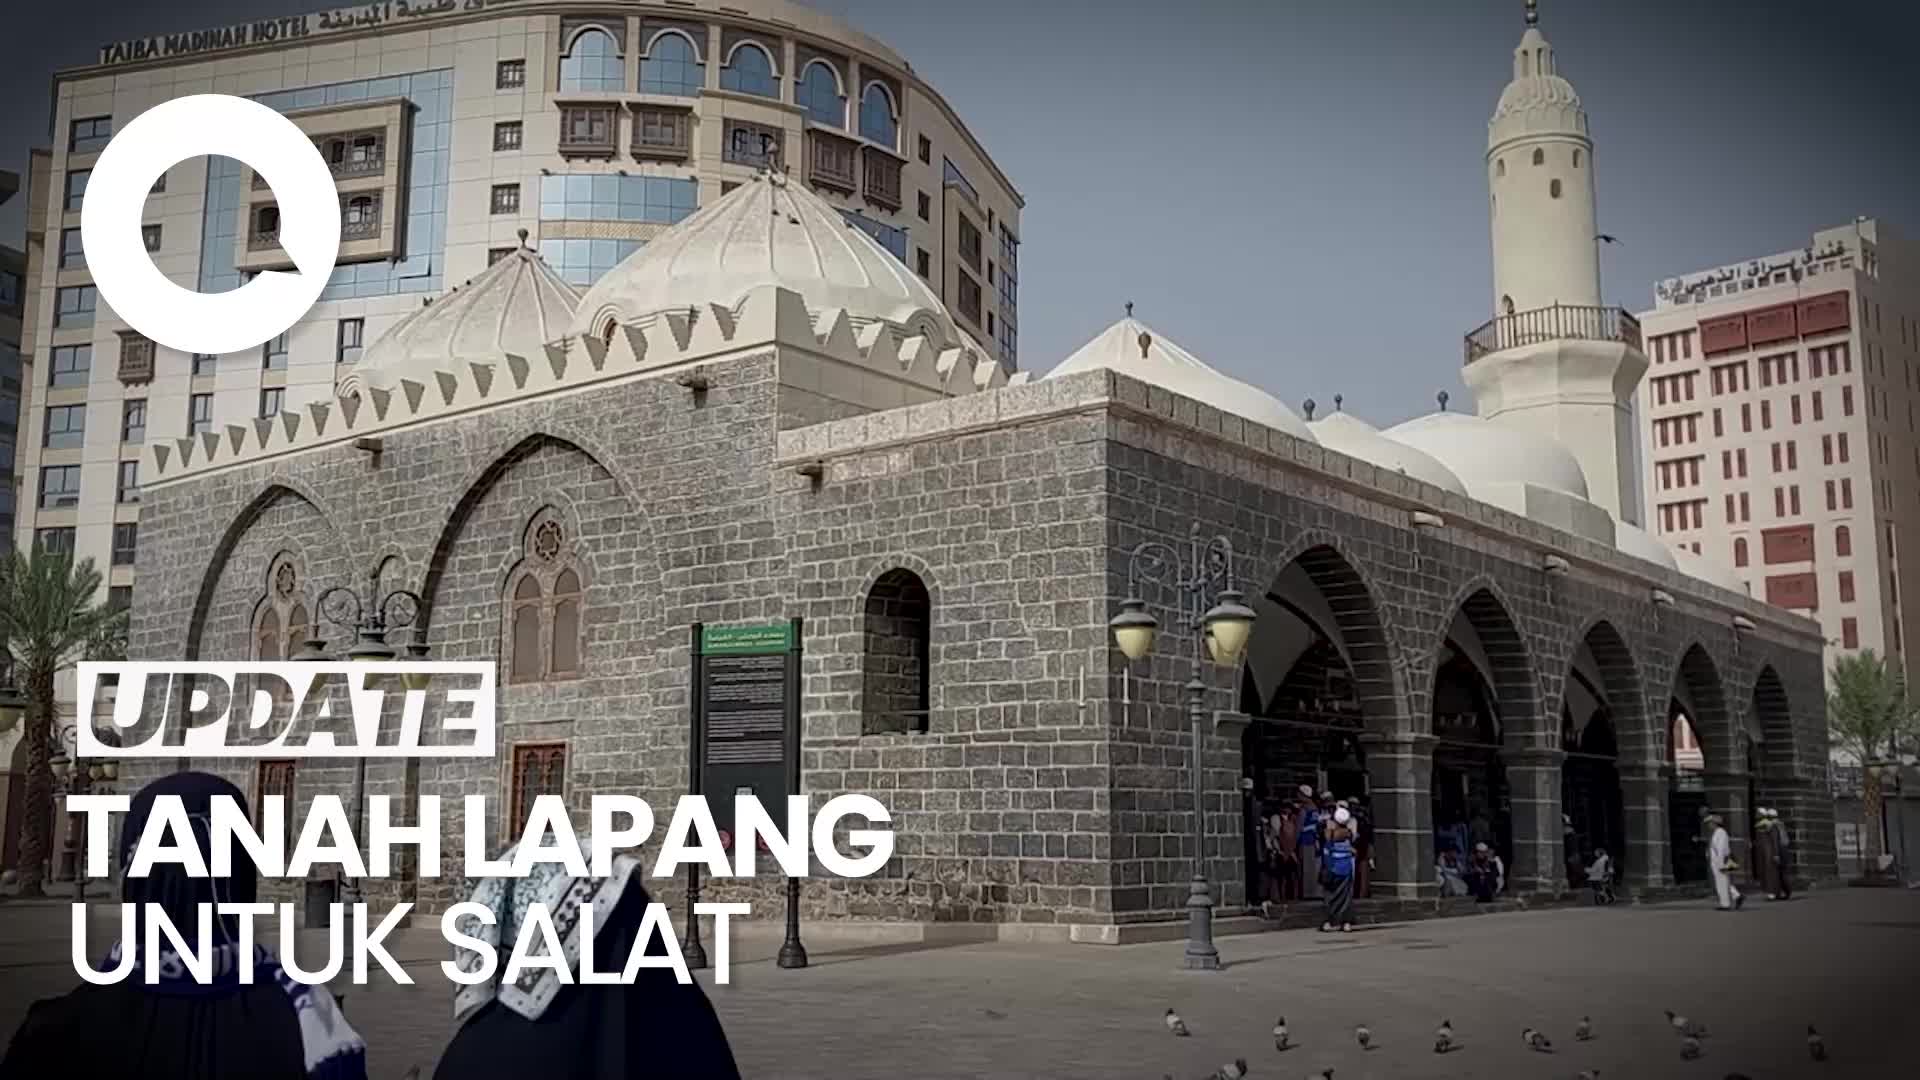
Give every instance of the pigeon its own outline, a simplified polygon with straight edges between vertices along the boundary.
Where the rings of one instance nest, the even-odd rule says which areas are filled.
[[[1245,1080],[1248,1073],[1248,1066],[1245,1059],[1236,1059],[1235,1061],[1221,1066],[1212,1080]]]
[[[1681,1044],[1680,1055],[1683,1060],[1697,1060],[1701,1055],[1701,1046],[1699,1040],[1695,1036],[1687,1035],[1682,1040]]]
[[[1292,1048],[1289,1031],[1284,1017],[1279,1017],[1273,1028],[1274,1043],[1276,1051],[1284,1052]]]
[[[1809,1025],[1807,1029],[1807,1044],[1811,1059],[1817,1062],[1823,1062],[1827,1060],[1827,1052],[1824,1039],[1813,1026]]]
[[[1372,1049],[1372,1033],[1366,1025],[1362,1024],[1356,1027],[1355,1032],[1356,1040],[1363,1051]]]
[[[1697,1038],[1705,1037],[1707,1033],[1706,1028],[1702,1025],[1697,1024],[1685,1017],[1676,1014],[1669,1010],[1666,1014],[1672,1027],[1682,1035]]]
[[[1164,1015],[1164,1022],[1168,1030],[1176,1036],[1186,1037],[1190,1034],[1186,1025],[1182,1019],[1173,1009],[1169,1008]]]
[[[1575,1031],[1575,1037],[1577,1041],[1590,1041],[1594,1035],[1592,1022],[1589,1017],[1583,1015]]]
[[[1551,1042],[1542,1033],[1530,1027],[1523,1029],[1522,1036],[1523,1042],[1531,1049],[1537,1052],[1548,1053],[1552,1052]]]
[[[1450,1020],[1443,1020],[1441,1024],[1435,1033],[1435,1039],[1434,1052],[1443,1054],[1451,1051],[1455,1046]]]

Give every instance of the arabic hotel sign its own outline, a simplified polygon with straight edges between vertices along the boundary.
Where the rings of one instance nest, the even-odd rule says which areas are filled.
[[[412,20],[424,16],[447,15],[460,11],[470,13],[520,0],[440,0],[436,3],[409,4],[406,0],[386,0],[314,15],[299,15],[122,41],[100,47],[99,64],[103,66],[208,53],[253,46],[289,43],[313,36]]]

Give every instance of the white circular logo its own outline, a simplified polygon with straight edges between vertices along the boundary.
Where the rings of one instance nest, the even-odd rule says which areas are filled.
[[[337,192],[328,167],[310,137],[284,116],[257,102],[226,95],[194,95],[171,100],[142,113],[111,139],[92,170],[82,208],[82,243],[98,293],[127,325],[155,342],[183,352],[215,354],[243,351],[272,339],[296,323],[318,299],[337,261],[341,223]],[[209,294],[182,288],[165,278],[153,264],[140,236],[144,203],[160,173],[179,161],[198,156],[222,156],[239,160],[259,173],[272,189],[280,210],[279,243],[297,269],[293,272],[262,271],[238,290]]]

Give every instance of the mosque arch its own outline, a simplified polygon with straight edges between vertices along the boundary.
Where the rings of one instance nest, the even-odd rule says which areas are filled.
[[[1638,876],[1648,855],[1629,842],[1620,767],[1621,760],[1646,761],[1656,733],[1646,721],[1644,695],[1639,670],[1623,635],[1609,619],[1594,619],[1577,639],[1561,701],[1563,852],[1570,881],[1581,879],[1599,851],[1605,850],[1614,862],[1616,881],[1629,871]]]
[[[1708,776],[1730,771],[1734,749],[1732,728],[1719,668],[1702,644],[1694,643],[1686,647],[1675,670],[1668,705],[1668,734],[1666,764],[1670,769],[1668,801],[1669,845],[1673,880],[1677,883],[1698,883],[1709,878],[1701,829],[1703,813],[1714,806]]]
[[[334,522],[338,521],[326,503],[305,485],[288,477],[278,476],[263,485],[259,492],[233,517],[215,543],[201,576],[181,653],[183,660],[200,660],[209,617],[220,583],[236,550],[260,521],[279,506],[291,506],[319,523],[320,529],[308,532],[301,539],[301,546],[307,549],[301,556],[301,573],[325,573],[316,567],[315,552],[325,552],[335,557],[348,555],[348,549]],[[249,616],[257,607],[257,597],[253,598],[245,618],[250,641],[258,631]],[[251,596],[253,586],[250,581],[246,587]],[[275,552],[284,550],[284,545],[276,545]]]
[[[894,565],[871,582],[862,596],[861,735],[915,734],[930,731],[933,600],[925,580],[912,569]]]

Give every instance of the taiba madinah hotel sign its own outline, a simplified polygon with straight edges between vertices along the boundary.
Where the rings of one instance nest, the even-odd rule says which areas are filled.
[[[99,64],[106,66],[211,53],[262,45],[285,44],[313,36],[399,24],[402,29],[423,18],[473,12],[526,2],[519,0],[386,0],[354,7],[134,39],[107,44],[100,48]]]

